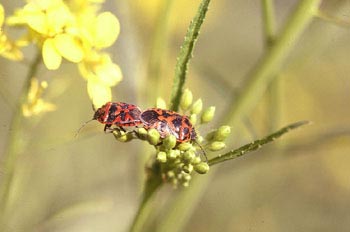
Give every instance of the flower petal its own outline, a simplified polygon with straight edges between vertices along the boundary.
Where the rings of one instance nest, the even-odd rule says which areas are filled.
[[[94,45],[99,48],[109,47],[110,46],[114,43],[118,36],[120,31],[120,27],[118,19],[111,13],[109,12],[104,12],[100,14],[97,17],[95,28],[95,43]]]
[[[99,107],[106,103],[106,102],[111,101],[112,97],[111,90],[109,86],[104,85],[97,81],[92,78],[90,78],[89,80],[88,78],[87,89],[88,93],[92,101],[94,106],[98,106]]]
[[[62,2],[54,8],[49,8],[51,9],[46,12],[47,18],[47,22],[49,30],[52,35],[59,33],[63,30],[63,28],[73,22],[74,20],[73,16],[66,5]]]
[[[55,35],[54,42],[55,46],[58,51],[63,57],[72,62],[76,63],[80,62],[83,58],[84,52],[83,54],[83,49],[79,41],[72,36],[68,34],[60,34],[56,36]]]
[[[24,8],[22,12],[21,10],[21,15],[22,13],[25,20],[25,21],[29,26],[31,28],[35,31],[39,32],[37,33],[45,34],[48,32],[48,28],[46,18],[46,16],[44,12],[40,10],[36,4],[32,2],[31,2],[24,6]]]
[[[96,67],[95,68],[95,73],[99,81],[100,81],[105,85],[109,86],[113,86],[115,85],[122,80],[122,73],[120,67],[112,62],[113,61],[108,61],[110,62],[99,65]]]
[[[4,20],[4,9],[2,5],[0,3],[0,34],[1,32],[1,28],[3,24]]]
[[[58,52],[55,47],[54,43],[54,39],[49,38],[44,41],[42,50],[43,60],[46,67],[50,70],[54,70],[58,69],[61,63],[62,59],[61,55]]]

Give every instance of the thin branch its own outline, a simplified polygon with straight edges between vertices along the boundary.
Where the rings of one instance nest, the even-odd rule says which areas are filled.
[[[291,130],[298,128],[309,123],[308,121],[301,121],[289,125],[269,135],[262,139],[257,140],[251,143],[245,145],[237,149],[231,151],[225,154],[221,155],[209,160],[208,162],[210,166],[230,160],[237,158],[248,153],[256,150],[262,147],[262,146],[275,140]]]
[[[12,179],[14,174],[15,164],[18,159],[19,153],[19,144],[23,130],[22,126],[23,120],[22,106],[27,100],[28,93],[30,88],[31,81],[35,76],[41,63],[42,58],[41,56],[41,52],[40,50],[34,59],[31,64],[22,90],[13,114],[11,123],[10,124],[10,132],[9,137],[7,143],[6,149],[2,157],[4,166],[3,167],[3,171],[4,175],[2,179],[0,196],[0,216],[0,226],[4,226],[4,213],[6,210],[8,204],[8,200],[11,188]]]

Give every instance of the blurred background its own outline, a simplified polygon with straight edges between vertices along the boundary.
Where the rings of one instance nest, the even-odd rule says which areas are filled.
[[[267,135],[272,131],[299,120],[311,120],[313,124],[292,132],[275,142],[254,153],[213,167],[215,174],[199,176],[204,186],[194,198],[195,208],[179,206],[178,210],[187,215],[182,227],[176,229],[177,219],[168,231],[348,231],[350,226],[350,67],[349,63],[350,45],[350,0],[330,0],[322,2],[321,11],[349,23],[345,27],[316,18],[304,33],[291,53],[276,83],[278,97],[271,101],[269,93],[265,95],[250,115],[243,118],[240,128],[232,128],[236,135],[227,140],[227,151]],[[25,140],[28,144],[20,155],[16,165],[11,202],[12,208],[7,216],[11,231],[127,231],[138,207],[144,181],[145,164],[153,151],[146,143],[136,140],[126,143],[117,142],[112,135],[103,133],[103,126],[95,121],[88,124],[75,139],[76,130],[93,115],[84,79],[80,77],[76,65],[65,63],[58,71],[49,71],[41,65],[38,79],[48,81],[48,88],[44,98],[55,104],[58,110],[30,118],[25,128]],[[156,96],[151,94],[154,81],[160,81],[162,88],[158,95],[169,101],[176,59],[187,28],[199,4],[199,0],[176,0],[169,4],[170,8],[165,9],[166,1],[158,0],[106,1],[103,5],[103,10],[112,11],[119,19],[121,26],[121,34],[113,47],[108,50],[122,69],[124,78],[122,82],[113,88],[113,100],[138,104],[141,108],[154,107]],[[198,40],[190,66],[186,87],[192,90],[195,99],[202,98],[205,106],[215,105],[217,110],[216,122],[198,129],[204,134],[220,125],[220,118],[230,106],[232,93],[239,92],[247,73],[264,53],[264,39],[260,1],[247,0],[218,0],[212,2]],[[28,69],[25,64],[20,64],[0,58],[0,105],[1,111],[0,152],[3,153],[9,133],[11,117]],[[177,204],[171,204],[179,191],[166,184],[156,196],[156,204],[144,231],[158,231],[168,210],[177,211]],[[277,28],[281,27],[297,2],[289,0],[275,1]],[[7,15],[17,8],[23,6],[24,1],[2,0]],[[165,20],[169,20],[164,34],[156,36]],[[29,61],[33,55],[33,48],[28,48],[25,55]],[[168,18],[162,15],[165,10],[170,14]]]

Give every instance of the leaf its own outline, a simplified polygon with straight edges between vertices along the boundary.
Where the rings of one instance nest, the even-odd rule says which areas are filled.
[[[221,155],[209,160],[208,163],[211,166],[219,163],[237,158],[248,153],[256,150],[260,148],[264,145],[271,142],[280,137],[291,130],[298,128],[302,126],[311,123],[308,121],[301,121],[289,125],[269,135],[262,139],[257,140],[251,143],[245,145],[237,149],[231,151],[225,154]]]

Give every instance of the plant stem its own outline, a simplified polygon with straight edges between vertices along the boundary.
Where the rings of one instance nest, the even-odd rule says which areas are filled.
[[[275,38],[275,23],[275,18],[274,5],[273,0],[262,0],[262,9],[263,23],[265,38],[265,44],[267,48],[271,46],[274,42]]]
[[[210,172],[205,178],[202,176],[197,175],[193,176],[191,180],[191,184],[190,188],[182,189],[178,192],[170,204],[168,208],[158,221],[159,221],[159,224],[154,232],[164,232],[162,231],[171,232],[177,232],[184,231],[184,227],[190,219],[193,212],[194,212],[195,208],[194,206],[198,204],[201,200],[201,196],[204,194],[203,187],[213,176]]]
[[[319,11],[316,16],[322,20],[327,21],[325,22],[331,23],[344,28],[349,29],[350,25],[350,21],[347,21],[336,17],[326,13],[326,12]]]
[[[206,15],[210,1],[211,0],[202,0],[199,7],[197,12],[189,27],[179,54],[177,62],[175,69],[175,73],[172,90],[171,97],[171,109],[177,111],[179,106],[181,96],[182,96],[183,87],[185,82],[189,62],[192,57],[194,46],[199,34],[199,31]],[[151,208],[150,200],[157,189],[161,186],[162,182],[160,178],[160,173],[156,172],[153,166],[152,171],[153,169],[152,176],[147,180],[145,188],[143,198],[133,222],[129,232],[135,232],[140,231],[143,227]]]
[[[10,125],[10,132],[7,144],[6,149],[2,158],[4,163],[3,170],[3,177],[0,189],[1,189],[0,196],[0,226],[4,226],[4,214],[7,209],[8,203],[11,187],[12,180],[14,175],[15,164],[18,159],[20,152],[19,146],[22,141],[23,124],[24,118],[22,111],[22,105],[26,102],[32,79],[37,73],[39,66],[41,63],[41,52],[38,52],[31,64],[21,92],[21,94],[17,102],[12,118]]]
[[[199,7],[197,12],[189,27],[183,43],[180,50],[180,53],[177,59],[177,63],[175,69],[175,73],[171,95],[171,110],[177,111],[179,107],[180,100],[183,92],[183,87],[185,83],[189,62],[192,57],[192,55],[195,43],[198,37],[201,26],[205,18],[210,0],[202,0]]]
[[[229,104],[234,107],[232,107],[223,121],[229,124],[234,128],[238,125],[242,116],[247,115],[249,111],[253,108],[264,93],[269,84],[280,70],[288,55],[307,26],[311,21],[320,4],[321,0],[301,0],[288,20],[281,33],[275,41],[272,47],[268,50],[249,74],[246,82],[242,89],[242,94],[236,99]]]
[[[137,212],[130,229],[128,230],[131,232],[137,232],[141,231],[144,226],[151,211],[153,207],[151,203],[152,197],[156,192],[162,185],[162,181],[160,172],[160,168],[158,163],[154,163],[152,168],[151,169],[147,180],[145,184],[144,190],[141,203],[140,204]]]
[[[225,154],[221,155],[209,160],[208,163],[210,166],[223,162],[237,158],[248,153],[256,150],[260,148],[264,145],[271,142],[280,137],[291,130],[298,128],[309,123],[308,121],[300,121],[302,122],[297,122],[289,125],[269,135],[262,139],[257,140],[251,143],[245,145],[237,149],[231,151]]]
[[[268,88],[268,120],[267,124],[269,133],[274,131],[277,130],[281,116],[281,85],[279,77],[274,77],[270,84]],[[267,50],[271,48],[275,42],[276,36],[276,25],[274,5],[274,0],[262,0],[262,17],[263,21],[265,45],[265,49]]]

